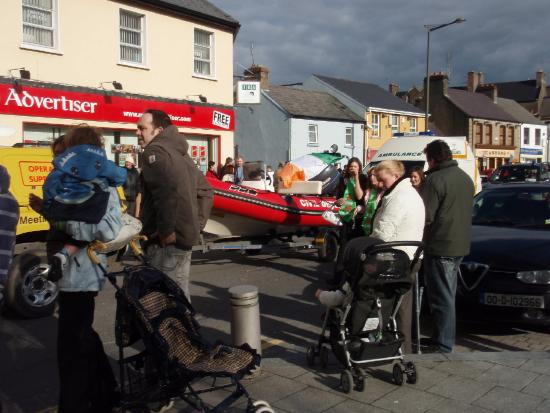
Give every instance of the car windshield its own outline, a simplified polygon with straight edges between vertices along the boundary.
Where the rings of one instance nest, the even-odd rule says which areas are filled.
[[[550,187],[532,188],[518,187],[495,190],[486,190],[477,195],[474,201],[472,220],[473,225],[487,225],[541,228],[550,229]]]
[[[491,177],[490,182],[511,182],[534,181],[540,180],[540,170],[537,166],[529,165],[509,165],[498,168]]]

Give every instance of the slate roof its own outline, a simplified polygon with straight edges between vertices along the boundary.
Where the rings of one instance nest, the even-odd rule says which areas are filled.
[[[352,98],[363,105],[367,108],[373,107],[403,112],[409,112],[423,114],[421,110],[416,107],[393,95],[384,89],[377,85],[370,83],[335,78],[314,74],[315,77],[333,87]]]
[[[337,99],[327,93],[323,92],[310,91],[286,86],[271,86],[265,92],[278,104],[291,115],[297,117],[346,121],[359,122],[364,122],[364,120],[350,110]]]
[[[149,4],[164,9],[178,12],[204,19],[229,27],[236,31],[240,28],[240,23],[231,16],[208,1],[206,0],[134,0],[135,2]]]
[[[517,122],[513,116],[501,108],[485,95],[480,93],[474,93],[456,89],[448,88],[448,99],[463,112],[469,116],[472,117],[491,120],[498,120],[510,122]]]
[[[530,80],[514,81],[497,83],[491,82],[489,83],[496,85],[499,98],[500,97],[514,100],[518,102],[528,102],[537,100],[539,93],[539,88],[536,87],[536,80],[532,79]],[[456,86],[452,89],[467,90],[467,86]],[[546,95],[549,96],[550,90],[550,86],[546,86]]]
[[[548,119],[550,119],[550,97],[546,97],[548,98],[544,98],[542,104],[540,114],[541,118]]]
[[[527,124],[544,125],[544,123],[534,116],[522,106],[514,100],[499,97],[497,100],[497,105],[515,118],[519,122]]]

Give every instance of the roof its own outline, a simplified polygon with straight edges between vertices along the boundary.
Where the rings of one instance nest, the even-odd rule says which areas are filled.
[[[283,86],[270,86],[269,90],[264,90],[273,100],[292,116],[310,118],[315,118],[358,122],[364,122],[364,120],[349,109],[334,97],[324,92],[318,92]]]
[[[541,107],[540,114],[539,114],[541,118],[548,119],[550,119],[550,97],[546,98],[544,98]]]
[[[501,82],[499,83],[492,82],[497,88],[498,96],[501,97],[514,100],[518,102],[528,102],[537,100],[539,95],[539,90],[536,85],[536,80],[524,80],[520,81]],[[452,89],[467,90],[467,86],[456,86]],[[550,87],[547,87],[547,96],[550,91]]]
[[[515,118],[519,122],[527,124],[545,125],[544,123],[534,116],[522,106],[514,100],[499,97],[497,100],[497,105]]]
[[[240,27],[240,23],[231,16],[208,1],[206,0],[132,0],[130,1],[146,4],[167,10],[185,14],[210,21],[230,28],[236,32]]]
[[[474,93],[456,89],[449,88],[447,97],[455,106],[470,117],[493,120],[498,120],[510,122],[518,122],[513,116],[501,108],[485,95],[480,93]]]
[[[352,98],[363,105],[367,108],[379,108],[402,112],[409,112],[423,114],[421,110],[416,107],[393,95],[384,89],[377,85],[370,83],[335,78],[314,74],[314,76],[323,82],[333,87]]]

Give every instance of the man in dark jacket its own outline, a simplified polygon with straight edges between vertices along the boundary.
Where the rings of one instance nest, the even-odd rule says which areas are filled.
[[[212,204],[213,192],[203,175],[195,166],[188,153],[188,142],[178,131],[166,113],[156,110],[147,110],[142,116],[138,124],[137,136],[140,144],[144,150],[143,154],[142,177],[143,188],[140,218],[143,224],[143,233],[150,241],[146,251],[153,265],[174,279],[189,298],[189,277],[192,246],[198,244],[200,233],[208,218]]]
[[[458,167],[458,163],[452,159],[452,153],[446,142],[438,139],[428,144],[424,151],[426,155],[429,168],[421,194],[425,204],[426,212],[424,267],[426,290],[434,322],[434,330],[433,341],[437,351],[451,352],[454,345],[456,328],[455,301],[458,269],[463,257],[469,253],[471,237],[471,219],[474,191],[474,184],[471,178]]]

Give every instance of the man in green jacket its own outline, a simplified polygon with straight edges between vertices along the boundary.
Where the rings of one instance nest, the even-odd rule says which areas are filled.
[[[434,333],[432,339],[437,351],[448,353],[452,351],[455,341],[456,322],[455,301],[458,269],[463,257],[469,253],[471,237],[471,219],[474,191],[474,184],[471,178],[458,167],[458,163],[452,159],[452,153],[447,143],[441,140],[437,140],[428,144],[424,150],[429,167],[426,179],[421,191],[426,210],[426,224],[424,238],[425,245],[424,258],[424,269],[426,290],[434,322]]]

